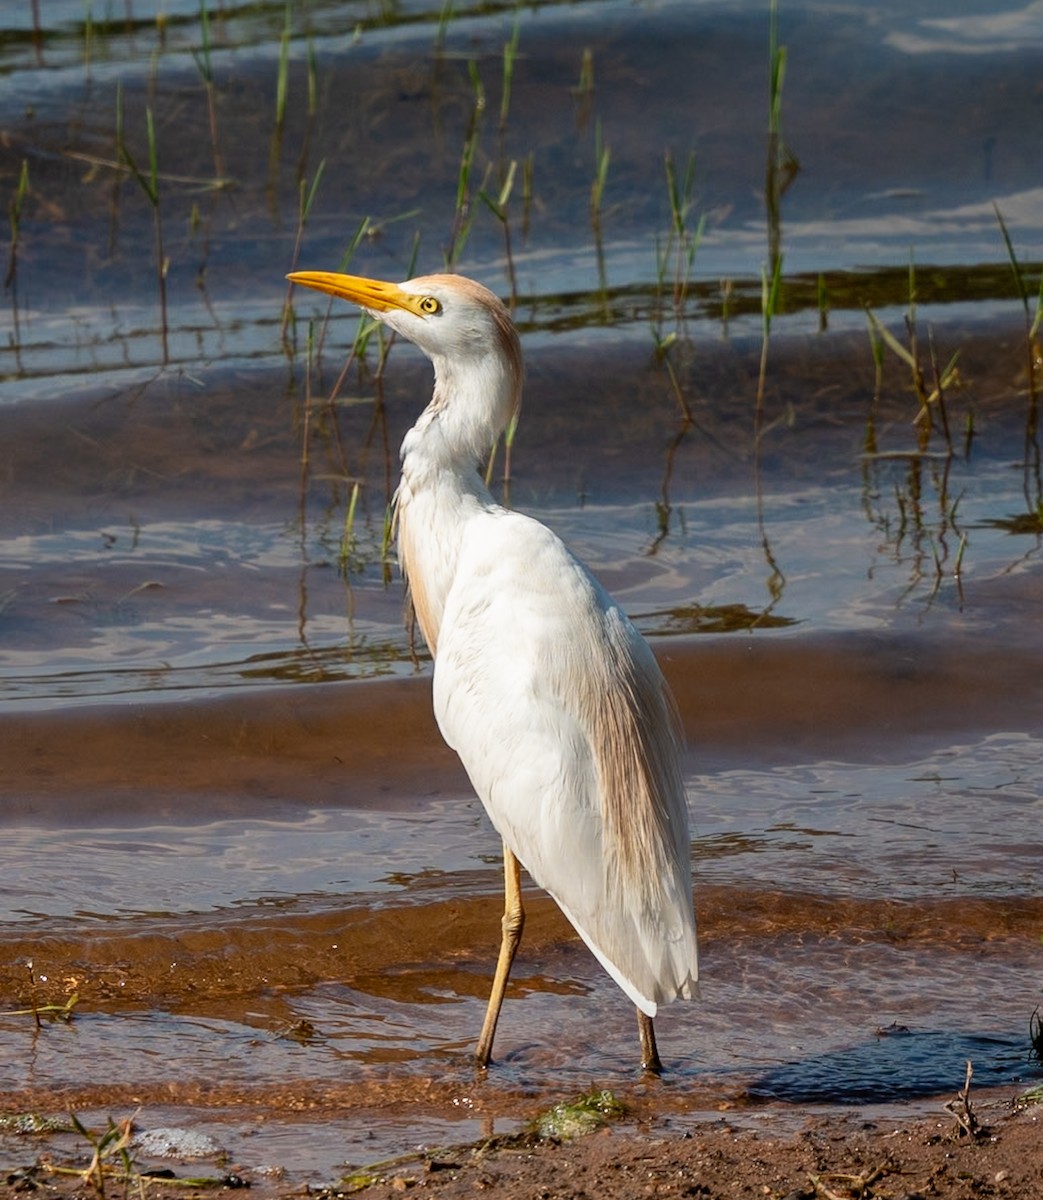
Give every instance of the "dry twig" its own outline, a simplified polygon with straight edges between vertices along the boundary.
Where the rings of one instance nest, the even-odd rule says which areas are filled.
[[[982,1131],[972,1105],[969,1092],[971,1079],[973,1074],[972,1062],[968,1060],[966,1064],[966,1075],[963,1087],[956,1097],[946,1103],[944,1107],[953,1114],[959,1126],[953,1136],[958,1139],[966,1135],[972,1138],[979,1136]]]
[[[856,1175],[836,1172],[830,1172],[819,1174],[808,1174],[808,1178],[814,1190],[814,1194],[826,1200],[862,1200],[869,1195],[870,1186],[890,1170],[890,1163],[886,1160],[870,1171],[864,1171]]]

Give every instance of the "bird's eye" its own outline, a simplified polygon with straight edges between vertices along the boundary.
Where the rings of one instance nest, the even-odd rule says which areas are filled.
[[[439,301],[433,296],[423,296],[419,302],[419,307],[422,312],[429,315],[433,315],[439,313],[442,307]]]

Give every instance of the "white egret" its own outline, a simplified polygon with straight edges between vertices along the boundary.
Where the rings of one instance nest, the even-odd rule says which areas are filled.
[[[434,660],[433,706],[441,734],[455,750],[504,845],[505,901],[500,954],[475,1057],[487,1067],[508,976],[524,925],[518,864],[553,897],[590,949],[637,1008],[643,1064],[648,1070],[660,1070],[652,1020],[659,1004],[696,993],[697,959],[687,808],[679,760],[679,738],[672,699],[652,652],[618,605],[553,532],[538,521],[495,503],[478,469],[519,405],[522,375],[520,343],[506,307],[486,287],[461,276],[439,274],[395,284],[335,273],[304,271],[289,275],[289,280],[353,302],[418,346],[433,361],[434,396],[403,440],[396,512],[399,557],[418,623]]]

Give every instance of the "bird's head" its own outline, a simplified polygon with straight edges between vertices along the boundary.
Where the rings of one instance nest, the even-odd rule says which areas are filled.
[[[523,365],[518,337],[507,309],[495,295],[479,283],[460,275],[440,274],[418,277],[398,284],[337,273],[304,270],[287,276],[291,281],[353,302],[419,347],[434,362],[436,377],[434,406],[456,411],[453,415],[469,424],[489,424],[493,438],[502,430],[518,406]]]

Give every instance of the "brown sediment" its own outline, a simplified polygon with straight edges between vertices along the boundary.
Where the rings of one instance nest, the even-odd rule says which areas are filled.
[[[795,1200],[867,1200],[871,1197],[936,1197],[950,1200],[995,1195],[1014,1200],[1038,1200],[1043,1182],[1043,1143],[1040,1116],[1031,1109],[1014,1114],[1001,1108],[986,1137],[955,1139],[951,1120],[892,1121],[833,1115],[809,1119],[798,1132],[745,1128],[725,1120],[656,1130],[642,1136],[609,1128],[582,1139],[558,1145],[505,1141],[462,1151],[434,1152],[376,1170],[377,1182],[361,1190],[366,1197],[393,1197],[413,1187],[443,1197],[472,1196],[478,1191],[508,1198],[537,1196],[557,1200],[594,1196],[689,1198],[755,1197]]]
[[[157,819],[174,815],[164,807],[164,795],[204,794],[223,810],[251,811],[260,800],[389,809],[413,795],[470,794],[469,784],[455,756],[440,739],[431,711],[428,677],[241,691],[190,703],[125,703],[50,711],[10,712],[0,715],[0,758],[6,769],[0,789],[8,814],[46,821],[51,802],[73,795],[85,823],[109,810],[127,815],[142,810]],[[901,640],[846,635],[842,643],[829,636],[799,640],[658,639],[655,647],[680,707],[694,760],[707,767],[737,760],[751,765],[766,757],[776,762],[869,753],[872,761],[901,761],[927,738],[980,726],[981,712],[988,710],[992,728],[1031,731],[1043,723],[1043,700],[1030,658],[978,650],[968,643],[925,651]]]
[[[934,1197],[938,1200],[975,1200],[988,1195],[1013,1200],[1038,1200],[1043,1184],[1043,1117],[1038,1106],[1017,1105],[1010,1094],[983,1093],[973,1097],[982,1123],[978,1137],[961,1136],[941,1097],[912,1115],[890,1106],[851,1113],[811,1113],[780,1109],[751,1116],[729,1104],[671,1103],[646,1091],[625,1097],[626,1121],[573,1140],[559,1141],[529,1132],[496,1135],[493,1110],[504,1108],[517,1119],[536,1116],[536,1106],[515,1094],[504,1104],[479,1105],[491,1134],[469,1143],[427,1145],[362,1165],[342,1161],[339,1170],[254,1170],[226,1157],[216,1169],[212,1163],[133,1162],[136,1170],[164,1169],[166,1179],[135,1178],[134,1193],[146,1199],[168,1195],[179,1178],[205,1176],[218,1185],[251,1187],[251,1195],[268,1198],[310,1195],[332,1198],[353,1194],[390,1199],[410,1191],[452,1199],[482,1193],[510,1199],[581,1200],[593,1196],[722,1200],[727,1197],[785,1200],[860,1200]],[[191,1104],[213,1114],[203,1127],[220,1138],[223,1122],[253,1123],[246,1146],[264,1162],[267,1116],[356,1131],[360,1123],[388,1117],[399,1104],[412,1111],[428,1102],[443,1112],[466,1095],[468,1108],[481,1088],[454,1089],[430,1080],[414,1080],[411,1095],[370,1105],[365,1087],[355,1093],[331,1088],[319,1101],[270,1088],[262,1095],[227,1096],[234,1109],[211,1110],[205,1093],[123,1097],[111,1092],[57,1093],[48,1098],[53,1108],[79,1100],[102,1109],[119,1103],[135,1109],[134,1126],[149,1128],[150,1105]],[[86,1144],[40,1137],[22,1140],[22,1167],[9,1163],[5,1195],[21,1194],[34,1183],[58,1198],[93,1194],[82,1172],[90,1156]],[[110,1182],[120,1181],[119,1164],[110,1163]],[[56,1175],[48,1167],[64,1165],[69,1173]]]
[[[3,790],[29,815],[42,816],[46,800],[76,793],[78,811],[98,817],[108,809],[128,815],[140,810],[157,819],[173,815],[164,808],[163,795],[195,793],[214,797],[216,803],[250,811],[264,797],[302,804],[335,803],[348,806],[394,808],[398,799],[442,789],[466,789],[466,779],[454,755],[440,740],[430,709],[430,682],[418,680],[273,689],[181,704],[119,704],[49,712],[9,713],[0,718],[0,759],[9,765]]]
[[[35,1003],[60,1004],[75,989],[84,1007],[143,1006],[195,1011],[219,1001],[243,1002],[251,996],[310,988],[326,982],[376,977],[403,963],[423,971],[425,988],[439,977],[456,992],[484,995],[496,940],[500,901],[494,872],[489,872],[487,896],[413,897],[376,907],[353,907],[349,897],[342,906],[327,898],[309,908],[238,908],[211,914],[121,919],[85,930],[82,921],[68,931],[11,927],[0,933],[0,1005],[9,1008]],[[717,943],[730,948],[771,943],[807,950],[811,945],[883,946],[974,954],[976,961],[1034,947],[1043,923],[1043,897],[893,900],[794,893],[716,885],[697,888],[701,940],[705,950]],[[563,917],[546,895],[527,896],[526,952],[533,960],[573,937]],[[51,981],[46,989],[32,984],[24,964],[32,961],[35,977]],[[408,994],[406,979],[389,985],[396,994]]]

